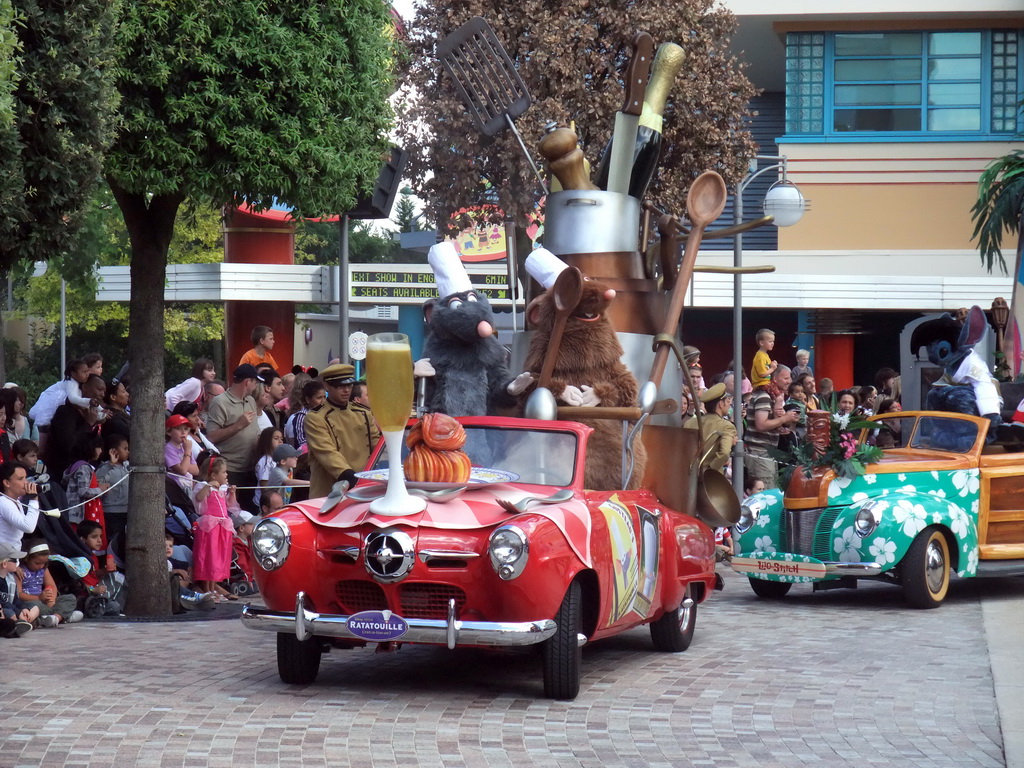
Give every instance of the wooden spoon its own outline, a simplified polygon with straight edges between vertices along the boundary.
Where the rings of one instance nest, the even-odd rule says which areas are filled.
[[[552,288],[554,304],[556,312],[547,350],[538,384],[539,387],[548,388],[560,346],[562,336],[569,316],[578,305],[583,293],[583,277],[578,268],[570,266],[563,270],[557,278]]]
[[[671,296],[662,333],[669,336],[676,335],[686,295],[704,230],[722,213],[729,195],[724,181],[716,172],[708,171],[700,175],[691,186],[686,201],[687,216],[692,226],[687,238],[682,263]],[[667,363],[669,348],[666,344],[659,344],[649,380],[659,387]]]

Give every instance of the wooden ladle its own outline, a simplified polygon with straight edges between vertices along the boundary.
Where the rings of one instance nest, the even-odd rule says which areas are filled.
[[[704,231],[723,211],[728,197],[728,190],[722,177],[711,170],[700,175],[692,184],[687,196],[686,209],[691,228],[687,238],[682,263],[671,296],[662,333],[669,336],[675,336]],[[656,353],[649,380],[659,387],[666,366],[670,348],[665,344],[660,344]]]
[[[523,413],[528,418],[546,420],[555,420],[558,416],[558,405],[553,395],[548,388],[556,360],[565,326],[569,316],[579,303],[583,292],[583,278],[581,273],[576,267],[567,267],[559,275],[552,287],[555,315],[551,333],[537,388],[529,395]]]
[[[578,305],[583,293],[583,276],[578,268],[569,266],[558,275],[552,288],[555,316],[538,386],[547,388],[550,382],[563,334],[568,318]]]

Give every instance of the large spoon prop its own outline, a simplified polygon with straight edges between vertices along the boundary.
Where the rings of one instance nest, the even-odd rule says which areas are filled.
[[[537,388],[528,398],[524,410],[524,415],[528,418],[547,420],[557,419],[557,403],[548,386],[553,372],[562,337],[568,318],[578,305],[583,293],[583,277],[578,268],[570,266],[562,270],[551,289],[555,308],[555,316]]]
[[[692,184],[687,196],[686,209],[691,228],[687,238],[682,263],[673,288],[661,336],[675,337],[704,230],[721,214],[727,201],[728,191],[724,181],[716,172],[708,171],[700,175]],[[670,350],[670,344],[659,342],[648,382],[642,388],[640,402],[655,402],[655,394],[661,383]]]

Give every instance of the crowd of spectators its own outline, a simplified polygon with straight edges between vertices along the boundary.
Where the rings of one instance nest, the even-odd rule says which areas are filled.
[[[0,389],[0,607],[0,637],[17,637],[35,628],[50,627],[119,612],[131,574],[125,574],[123,553],[132,517],[129,502],[131,418],[131,378],[104,380],[102,356],[93,353],[68,364],[62,379],[38,394],[30,409],[31,395],[12,382]],[[247,541],[260,517],[309,496],[309,459],[305,433],[306,416],[325,406],[328,385],[314,368],[281,374],[272,355],[273,330],[259,325],[252,333],[253,346],[223,382],[210,358],[196,359],[190,377],[166,391],[167,547],[170,604],[175,611],[205,608],[255,589]],[[354,386],[350,366],[334,365],[323,373],[345,373],[347,391]]]
[[[775,334],[769,329],[760,329],[755,336],[758,349],[752,361],[750,377],[740,368],[742,401],[744,475],[747,483],[768,488],[778,487],[778,467],[775,450],[791,448],[804,439],[808,410],[824,410],[863,418],[900,410],[900,376],[894,369],[886,367],[879,370],[872,384],[851,387],[837,392],[829,378],[817,379],[810,364],[810,350],[797,349],[793,357],[795,362],[791,368],[779,361],[774,354]],[[733,425],[734,364],[730,362],[729,369],[705,380],[697,347],[683,348],[696,398],[684,392],[691,415],[697,407],[709,417],[705,419],[705,465],[731,475],[731,453],[740,439]],[[871,439],[886,448],[892,434],[880,429]],[[686,425],[696,428],[696,418],[690,418]]]

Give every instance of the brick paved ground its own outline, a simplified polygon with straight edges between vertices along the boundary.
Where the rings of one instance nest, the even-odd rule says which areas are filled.
[[[859,590],[813,594],[800,586],[782,604],[757,601],[741,577],[725,573],[728,588],[699,609],[697,637],[688,652],[676,655],[654,653],[645,628],[585,649],[583,689],[574,703],[543,700],[539,663],[530,656],[408,647],[388,656],[367,650],[331,653],[324,661],[319,680],[309,687],[285,686],[277,678],[273,634],[246,631],[236,622],[85,624],[34,632],[20,640],[0,642],[5,677],[0,720],[0,766],[376,766],[686,766],[1003,766],[1004,762],[993,680],[978,598],[983,582],[956,582],[947,604],[935,611],[908,611],[896,589],[873,584]],[[1024,580],[1000,580],[1003,599],[1024,601]]]

